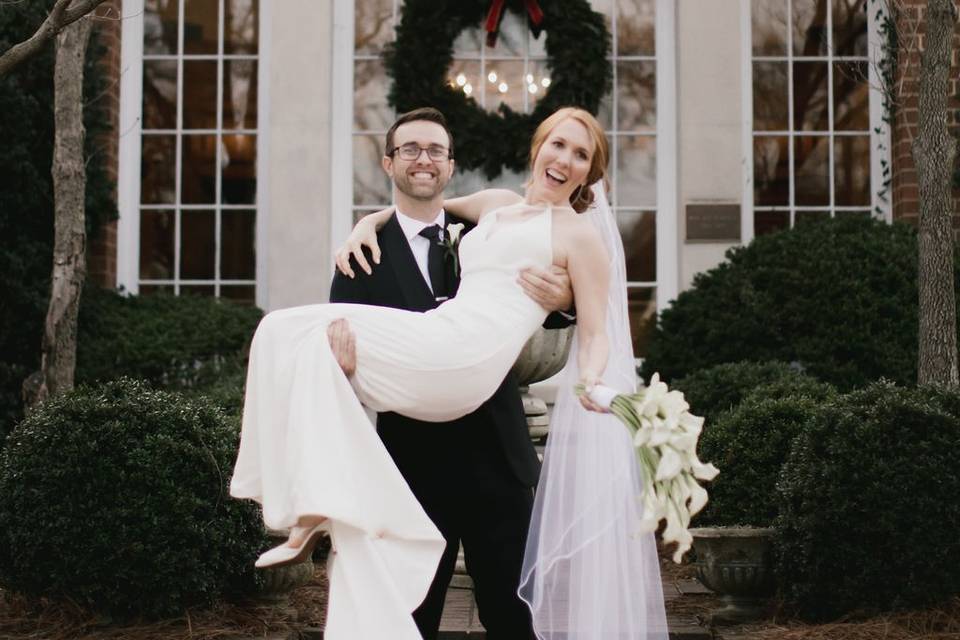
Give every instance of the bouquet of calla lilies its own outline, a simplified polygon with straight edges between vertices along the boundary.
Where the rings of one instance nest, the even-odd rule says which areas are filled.
[[[588,390],[582,384],[576,387],[577,395],[587,393],[594,402],[607,408],[632,431],[644,493],[639,497],[643,505],[642,532],[656,531],[661,519],[666,519],[667,525],[663,533],[664,542],[678,544],[672,559],[679,564],[685,552],[691,548],[692,536],[688,530],[691,517],[705,506],[708,500],[707,491],[697,483],[712,480],[720,471],[710,463],[704,464],[697,458],[696,447],[705,419],[691,414],[681,391],[671,391],[654,373],[648,385],[634,394],[619,394],[616,390],[599,385]]]

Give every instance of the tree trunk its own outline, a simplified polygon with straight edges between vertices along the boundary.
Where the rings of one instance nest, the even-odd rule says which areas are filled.
[[[912,146],[919,184],[919,351],[918,383],[935,383],[954,388],[958,387],[958,358],[953,246],[951,176],[957,144],[948,131],[948,86],[954,29],[957,17],[952,0],[928,0],[925,24],[925,47],[921,57],[918,97],[918,132]]]
[[[28,401],[30,405],[73,388],[76,358],[77,318],[82,287],[86,274],[85,251],[85,176],[83,106],[83,73],[85,56],[93,21],[87,16],[64,28],[57,38],[54,83],[55,96],[54,101],[55,135],[52,170],[54,194],[55,228],[51,292],[44,330],[40,379]]]

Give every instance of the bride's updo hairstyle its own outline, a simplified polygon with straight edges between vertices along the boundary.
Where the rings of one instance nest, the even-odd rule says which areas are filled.
[[[590,186],[602,178],[606,189],[606,171],[609,158],[609,146],[602,127],[593,115],[584,109],[573,107],[564,107],[559,109],[542,121],[535,131],[532,137],[529,160],[531,172],[534,165],[535,160],[542,146],[554,128],[567,119],[573,119],[581,123],[585,127],[594,143],[594,151],[585,184],[582,188],[575,189],[571,195],[570,202],[571,207],[580,214],[593,203],[593,192]]]

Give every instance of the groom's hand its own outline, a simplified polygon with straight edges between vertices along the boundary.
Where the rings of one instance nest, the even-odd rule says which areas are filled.
[[[565,269],[554,265],[548,270],[537,267],[531,267],[521,271],[518,278],[518,282],[526,294],[548,312],[565,311],[571,308],[573,304],[573,294],[568,273]]]
[[[330,347],[336,361],[348,378],[354,374],[356,369],[356,351],[355,338],[346,319],[341,318],[333,321],[328,325],[327,332]]]

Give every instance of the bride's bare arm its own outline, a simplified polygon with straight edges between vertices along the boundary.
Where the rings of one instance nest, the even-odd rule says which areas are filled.
[[[444,200],[444,210],[470,222],[477,223],[484,214],[499,207],[518,202],[523,198],[515,192],[505,189],[486,189],[469,195]]]
[[[609,258],[599,234],[587,220],[579,217],[572,221],[565,235],[567,266],[574,294],[577,316],[579,350],[577,354],[582,383],[589,387],[599,382],[608,360],[608,338],[606,332],[606,316],[609,280],[608,264]],[[600,410],[584,395],[581,400],[588,409]]]

